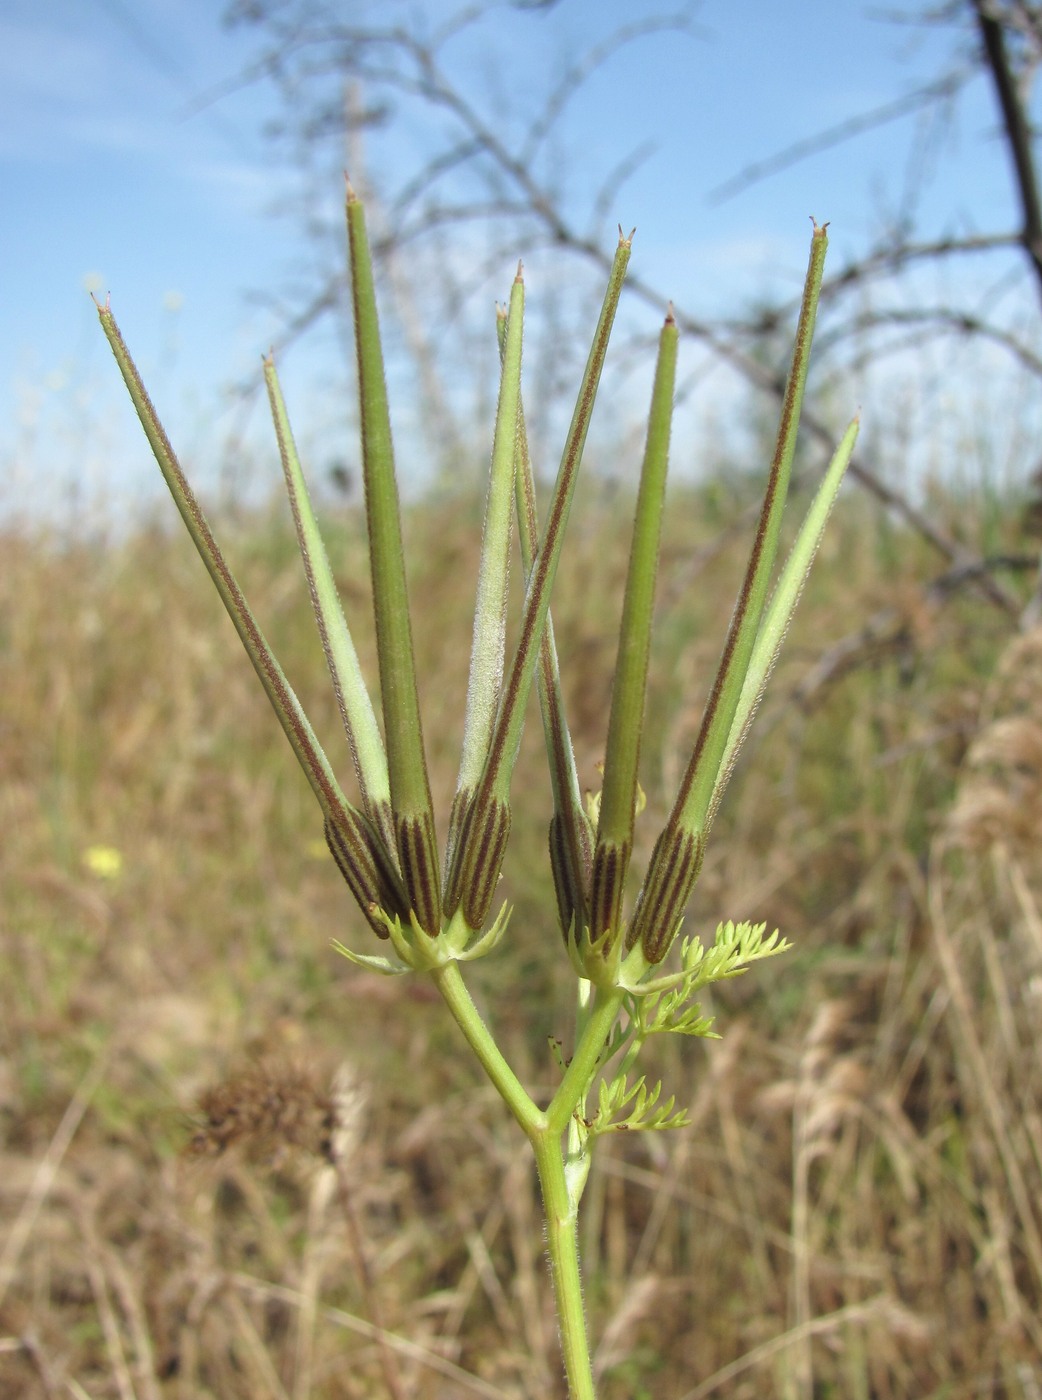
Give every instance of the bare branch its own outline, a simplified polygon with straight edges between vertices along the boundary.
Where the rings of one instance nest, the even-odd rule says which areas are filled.
[[[274,40],[263,65],[292,104],[304,87],[350,75],[389,112],[395,103],[422,117],[435,139],[416,170],[390,199],[387,232],[373,247],[387,259],[405,246],[437,236],[448,226],[483,224],[496,248],[558,246],[606,274],[609,262],[598,228],[610,199],[645,152],[630,154],[599,184],[584,223],[561,188],[559,164],[540,169],[547,138],[588,78],[628,44],[671,28],[687,28],[690,9],[621,26],[570,63],[538,104],[520,136],[512,136],[500,110],[485,110],[472,83],[457,79],[445,46],[490,13],[489,0],[465,5],[439,27],[367,26],[336,22],[337,8],[304,0],[243,0],[239,12],[263,23]],[[909,220],[898,220],[883,242],[830,276],[822,292],[841,328],[832,337],[905,325],[931,334],[950,333],[991,339],[1036,375],[1042,368],[1042,354],[1011,329],[964,307],[919,305],[903,311],[846,310],[842,298],[878,280],[942,260],[1025,248],[1042,287],[1042,229],[1023,90],[1042,57],[1040,7],[1025,0],[950,0],[939,8],[923,10],[917,19],[928,24],[958,22],[963,30],[1001,41],[986,58],[994,81],[1005,98],[1007,140],[1015,156],[1025,229],[913,240]],[[938,79],[747,167],[713,194],[721,199],[812,154],[882,126],[950,102],[986,63],[978,52],[953,65]],[[778,398],[784,388],[764,348],[772,332],[792,319],[793,307],[779,303],[747,321],[708,322],[678,310],[680,328],[756,389]],[[849,469],[856,480],[969,577],[1003,612],[1016,613],[1017,602],[991,572],[974,570],[971,554],[862,458]],[[629,291],[664,314],[668,298],[637,275],[630,276]],[[834,432],[810,410],[803,416],[808,435],[831,448]],[[342,104],[329,103],[318,114],[318,128],[330,135],[343,120]],[[337,301],[320,291],[294,323],[295,330]],[[553,3],[514,0],[514,9],[551,9]],[[301,151],[316,126],[303,124]],[[880,335],[878,353],[887,350],[886,335]]]
[[[521,162],[527,165],[533,161],[541,145],[560,118],[566,106],[573,100],[587,80],[615,54],[638,39],[657,33],[673,31],[682,33],[690,31],[690,16],[687,10],[673,15],[656,16],[621,26],[567,67],[546,101],[540,114],[530,126],[529,133],[520,153]]]
[[[1008,351],[1013,358],[1032,374],[1042,378],[1042,357],[1005,329],[971,313],[947,307],[915,307],[911,308],[892,308],[861,312],[837,329],[819,337],[819,351],[850,337],[861,334],[867,330],[890,326],[907,326],[919,328],[932,335],[953,334],[989,341]],[[887,352],[885,348],[875,351],[876,356]]]
[[[752,163],[709,193],[709,201],[718,204],[732,198],[757,183],[816,154],[847,142],[859,135],[905,117],[928,106],[951,98],[974,76],[971,69],[959,69],[937,81],[891,102],[856,116],[793,144],[765,159]]]
[[[986,61],[994,82],[1002,111],[1008,145],[1013,162],[1023,221],[1021,239],[1042,291],[1042,212],[1029,123],[1011,64],[1004,35],[1003,25],[988,0],[971,0],[977,16]]]

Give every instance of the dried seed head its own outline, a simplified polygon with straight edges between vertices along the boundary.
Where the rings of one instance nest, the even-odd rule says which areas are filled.
[[[255,1158],[278,1161],[289,1149],[331,1161],[336,1125],[336,1104],[333,1096],[323,1087],[314,1072],[297,1063],[266,1058],[206,1090],[197,1102],[201,1123],[186,1149],[191,1155],[216,1157],[237,1146]]]

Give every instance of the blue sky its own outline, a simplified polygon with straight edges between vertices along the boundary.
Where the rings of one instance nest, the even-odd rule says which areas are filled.
[[[31,492],[60,512],[99,497],[115,509],[152,491],[154,481],[86,290],[107,294],[182,454],[202,472],[215,470],[219,442],[254,430],[253,411],[228,398],[227,385],[257,374],[276,325],[249,293],[287,287],[300,253],[291,222],[273,217],[272,209],[293,186],[262,131],[277,110],[270,88],[229,82],[257,55],[256,32],[222,27],[222,4],[183,0],[8,0],[0,17],[0,150],[6,278],[0,357],[0,503],[22,505]],[[639,227],[633,266],[695,315],[725,314],[781,289],[795,290],[805,261],[809,214],[831,220],[833,265],[868,245],[895,203],[907,196],[909,124],[888,126],[779,172],[720,205],[711,192],[744,166],[910,91],[939,74],[953,55],[953,35],[894,23],[858,0],[704,0],[690,35],[654,34],[626,46],[580,91],[561,124],[561,156],[573,162],[576,201],[626,151],[648,138],[654,151],[624,189],[612,217]],[[448,54],[457,76],[477,93],[519,113],[582,40],[665,8],[633,0],[563,0],[547,14],[495,10]],[[913,178],[924,233],[1012,227],[1016,217],[990,89],[979,79],[958,104],[952,129],[933,149],[924,180]],[[405,124],[369,147],[370,176],[391,193],[423,144],[423,131]],[[305,406],[338,370],[328,336],[295,348],[284,367]],[[422,29],[460,8],[443,0],[355,2],[354,13],[401,17]]]

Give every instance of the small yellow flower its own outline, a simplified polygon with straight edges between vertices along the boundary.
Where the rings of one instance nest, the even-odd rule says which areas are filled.
[[[85,867],[93,874],[102,880],[114,880],[120,875],[123,865],[123,854],[115,847],[99,844],[90,846],[83,853],[82,860]]]

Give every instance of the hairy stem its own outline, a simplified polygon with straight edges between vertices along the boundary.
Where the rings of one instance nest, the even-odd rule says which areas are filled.
[[[621,992],[598,996],[582,1031],[569,1069],[546,1113],[541,1112],[515,1075],[473,1003],[457,963],[448,962],[431,973],[449,1009],[488,1076],[533,1146],[543,1200],[548,1253],[560,1331],[560,1343],[571,1400],[596,1400],[582,1296],[577,1229],[579,1192],[569,1189],[562,1136],[588,1090],[622,999]]]
[[[568,1384],[570,1400],[596,1400],[582,1295],[577,1232],[578,1204],[571,1200],[567,1185],[559,1135],[546,1129],[532,1137],[544,1206],[547,1247],[560,1331],[560,1342]]]
[[[432,976],[452,1015],[491,1081],[528,1137],[533,1140],[545,1124],[545,1119],[507,1062],[475,1006],[456,962],[450,961],[432,971]]]

